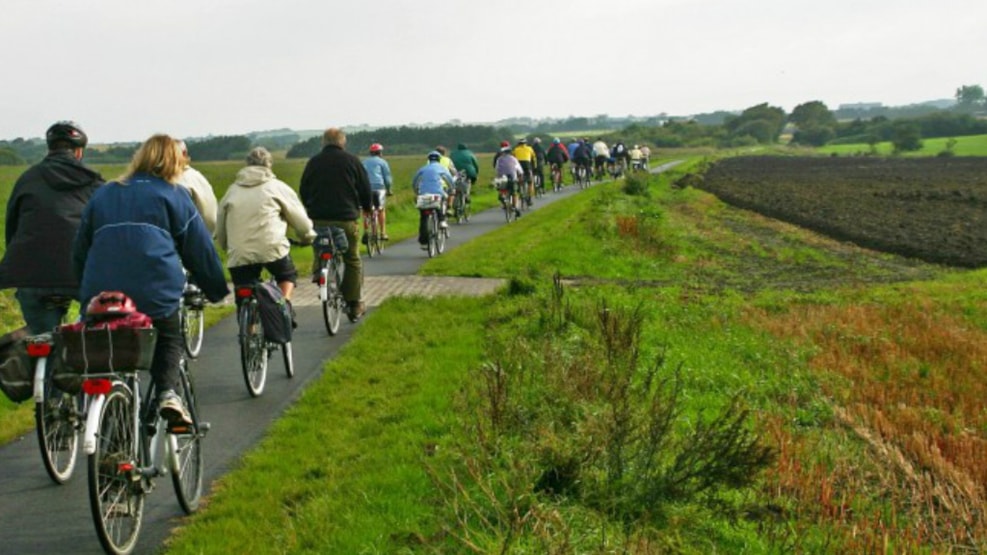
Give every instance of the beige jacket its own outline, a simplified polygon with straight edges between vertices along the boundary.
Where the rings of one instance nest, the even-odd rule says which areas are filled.
[[[217,200],[210,183],[200,172],[191,167],[187,167],[180,178],[180,184],[190,192],[194,203],[198,210],[209,232],[214,233],[215,231],[217,214]]]
[[[315,239],[313,224],[294,190],[278,179],[269,168],[258,166],[247,166],[238,171],[235,183],[231,185],[219,204],[215,237],[220,247],[227,252],[227,266],[231,268],[251,264],[272,262],[290,254],[290,245],[286,234],[290,225],[301,242],[308,243]]]

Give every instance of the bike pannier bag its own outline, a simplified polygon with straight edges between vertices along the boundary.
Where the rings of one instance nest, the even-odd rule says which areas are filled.
[[[258,285],[257,289],[258,305],[262,324],[266,340],[281,344],[290,343],[292,335],[292,321],[290,309],[279,287],[271,282],[263,282]]]
[[[28,356],[26,347],[28,334],[26,328],[21,328],[0,337],[0,389],[11,401],[18,403],[29,399],[33,393],[33,360]]]
[[[54,333],[56,353],[58,360],[55,377],[59,381],[61,371],[72,374],[94,374],[139,369],[150,369],[153,359],[158,330],[153,328],[149,317],[141,313],[133,313],[122,317],[95,323],[87,322],[79,322],[60,326]]]

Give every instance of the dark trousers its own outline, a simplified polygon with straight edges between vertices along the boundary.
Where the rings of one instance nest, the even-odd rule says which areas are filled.
[[[152,323],[157,332],[157,339],[150,373],[158,393],[168,389],[173,390],[180,394],[179,367],[183,353],[184,347],[181,329],[179,312],[177,310],[172,314],[163,318],[152,319]]]

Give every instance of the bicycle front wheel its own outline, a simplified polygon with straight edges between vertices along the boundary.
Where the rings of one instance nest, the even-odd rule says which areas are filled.
[[[44,399],[35,405],[36,432],[42,459],[45,469],[51,479],[58,484],[63,484],[72,476],[77,459],[79,443],[79,435],[80,399],[78,395],[71,395],[57,389],[53,384],[51,367],[48,366],[44,383]]]
[[[263,329],[256,303],[249,301],[244,301],[238,309],[239,334],[240,344],[242,369],[247,389],[252,398],[261,395],[265,386],[268,360]]]
[[[205,433],[197,411],[197,405],[192,381],[187,368],[187,362],[183,361],[180,375],[182,399],[192,417],[193,425],[188,429],[170,429],[169,444],[172,450],[170,461],[170,472],[177,499],[184,512],[188,514],[194,513],[198,508],[201,497],[203,480],[203,463],[201,443]]]
[[[204,335],[204,311],[201,309],[191,308],[187,306],[183,306],[181,310],[182,328],[185,350],[188,356],[194,359],[200,354]]]
[[[100,411],[95,450],[88,458],[88,478],[90,507],[99,540],[106,552],[116,554],[129,554],[136,545],[142,522],[145,496],[140,475],[141,462],[138,455],[138,441],[134,419],[134,400],[128,389],[116,385],[106,397]]]

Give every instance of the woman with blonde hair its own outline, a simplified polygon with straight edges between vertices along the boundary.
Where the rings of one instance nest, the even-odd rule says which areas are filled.
[[[186,163],[174,138],[158,133],[142,143],[123,176],[98,189],[84,210],[73,248],[73,266],[80,283],[79,295],[82,307],[86,307],[89,299],[103,291],[121,291],[133,299],[139,311],[150,316],[158,334],[151,370],[161,414],[170,424],[190,423],[189,414],[175,391],[178,386],[178,372],[183,346],[179,322],[179,308],[187,269],[211,303],[221,300],[229,293],[221,264],[208,231],[188,192],[177,185]]]

